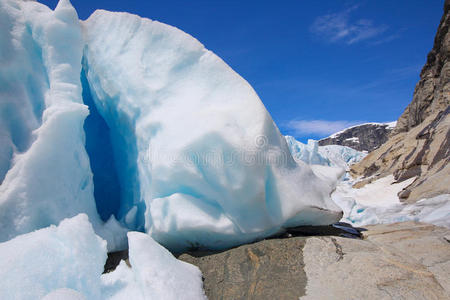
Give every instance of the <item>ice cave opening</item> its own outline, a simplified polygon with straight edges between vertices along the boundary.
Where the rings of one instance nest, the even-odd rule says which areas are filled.
[[[113,150],[110,131],[109,127],[98,111],[91,93],[88,81],[85,73],[85,69],[83,69],[80,76],[82,85],[82,96],[84,104],[89,107],[89,114],[85,120],[84,124],[84,128],[86,139],[85,145],[86,151],[89,155],[90,165],[93,174],[94,190],[94,197],[98,213],[103,221],[107,221],[112,214],[117,218],[120,207],[121,199],[121,190]]]

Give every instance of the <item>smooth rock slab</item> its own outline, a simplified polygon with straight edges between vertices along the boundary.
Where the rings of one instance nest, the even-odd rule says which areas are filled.
[[[218,253],[195,253],[180,255],[180,259],[198,266],[203,274],[205,292],[209,299],[374,299],[450,299],[450,254],[449,229],[427,224],[412,222],[405,222],[396,224],[367,226],[368,231],[363,232],[364,240],[348,239],[335,236],[299,237],[266,240],[256,243],[242,246]]]
[[[180,255],[179,259],[198,266],[202,272],[204,279],[204,289],[208,299],[296,299],[305,294],[306,277],[303,260],[303,250],[307,237],[295,237],[294,238],[265,240],[257,243],[242,246],[219,253],[201,256],[197,253],[197,257],[189,254]]]
[[[338,237],[328,238],[309,238],[304,248],[305,271],[308,279],[306,296],[300,299],[450,299],[450,283],[448,278],[450,273],[450,244],[443,238],[450,233],[449,229],[426,224],[410,222],[396,224],[367,226],[368,231],[363,233],[365,240],[342,239]]]

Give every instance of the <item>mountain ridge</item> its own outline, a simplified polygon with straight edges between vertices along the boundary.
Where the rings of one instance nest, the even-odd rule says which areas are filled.
[[[388,140],[388,137],[392,130],[395,126],[395,122],[381,123],[365,123],[349,127],[333,134],[326,138],[319,140],[319,146],[336,145],[346,146],[359,151],[364,151],[371,152],[379,147]]]

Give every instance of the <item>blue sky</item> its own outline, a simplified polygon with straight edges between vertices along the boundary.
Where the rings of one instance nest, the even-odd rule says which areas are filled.
[[[442,12],[443,0],[415,0],[339,1],[335,0],[261,1],[201,1],[83,0],[71,0],[81,18],[85,19],[96,9],[130,12],[175,26],[192,35],[218,55],[253,86],[275,121],[283,133],[293,135],[304,142],[308,138],[321,138],[350,125],[363,122],[382,122],[396,120],[410,101],[421,69],[432,46],[434,37]],[[38,0],[54,9],[57,0]]]

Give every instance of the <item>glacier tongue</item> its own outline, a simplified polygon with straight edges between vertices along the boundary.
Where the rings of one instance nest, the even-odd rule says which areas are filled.
[[[294,159],[298,161],[302,161],[309,165],[319,165],[342,168],[346,170],[349,165],[356,163],[363,159],[367,154],[363,152],[356,150],[346,146],[334,145],[318,146],[318,141],[312,140],[310,139],[306,145],[298,141],[292,136],[284,136]]]
[[[53,224],[82,212],[87,214],[96,232],[108,240],[108,250],[126,247],[125,225],[128,229],[146,231],[156,240],[173,250],[191,247],[224,248],[266,236],[279,230],[286,225],[327,224],[339,220],[341,212],[329,197],[333,185],[326,176],[316,176],[310,167],[293,159],[285,140],[251,86],[220,59],[192,37],[174,27],[126,13],[96,12],[86,21],[80,22],[74,9],[68,0],[61,0],[54,11],[36,2],[0,0],[1,34],[1,68],[0,171],[0,241]],[[113,215],[106,224],[101,222],[98,211],[104,220]]]

